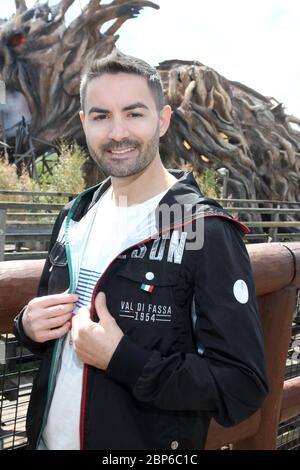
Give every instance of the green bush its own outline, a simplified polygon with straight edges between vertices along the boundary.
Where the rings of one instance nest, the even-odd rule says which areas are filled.
[[[213,198],[217,198],[216,185],[215,174],[215,170],[210,168],[206,168],[203,173],[199,173],[195,171],[194,172],[194,176],[202,192],[205,196]]]
[[[85,182],[80,169],[85,159],[85,153],[77,143],[68,144],[64,142],[60,144],[60,152],[61,152],[56,165],[51,168],[52,175],[45,173],[39,177],[39,185],[40,191],[49,192],[65,192],[78,193],[85,189]],[[46,198],[48,202],[54,202],[53,198]]]
[[[17,174],[17,167],[13,164],[9,164],[5,157],[0,158],[0,189],[4,190],[27,191],[33,191],[38,190],[37,185],[30,177],[28,173],[24,168],[20,171],[20,175]],[[25,201],[24,196],[14,196],[0,195],[0,201]],[[30,201],[30,196],[25,199]]]

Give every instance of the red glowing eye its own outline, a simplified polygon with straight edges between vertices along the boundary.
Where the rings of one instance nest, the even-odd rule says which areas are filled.
[[[12,47],[16,47],[25,43],[26,41],[27,40],[25,35],[20,33],[21,34],[16,34],[12,36],[9,40],[9,45]]]

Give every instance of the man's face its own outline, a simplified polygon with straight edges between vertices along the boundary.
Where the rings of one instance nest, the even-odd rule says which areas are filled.
[[[166,131],[169,124],[171,111],[169,106],[165,106],[159,114],[154,100],[145,78],[137,75],[123,73],[111,74],[107,73],[98,78],[92,80],[87,87],[85,102],[85,112],[80,111],[80,115],[85,133],[88,147],[92,157],[106,175],[121,177],[134,175],[143,171],[159,154],[159,139]]]

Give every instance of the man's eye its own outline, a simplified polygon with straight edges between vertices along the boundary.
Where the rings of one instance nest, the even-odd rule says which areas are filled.
[[[129,116],[135,118],[144,116],[142,114],[138,113],[130,113]]]
[[[107,118],[107,115],[97,115],[93,117],[94,122],[95,121],[99,120],[103,120]]]

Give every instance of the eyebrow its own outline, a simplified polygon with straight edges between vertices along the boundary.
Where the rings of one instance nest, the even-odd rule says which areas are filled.
[[[127,111],[139,108],[148,109],[146,110],[150,109],[143,103],[141,102],[137,102],[132,104],[131,104],[123,108],[122,111]],[[88,114],[94,113],[98,113],[107,114],[110,112],[109,110],[97,107],[93,107],[89,110]]]

